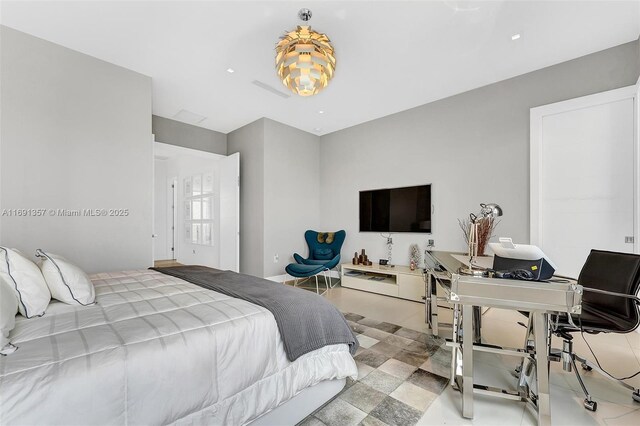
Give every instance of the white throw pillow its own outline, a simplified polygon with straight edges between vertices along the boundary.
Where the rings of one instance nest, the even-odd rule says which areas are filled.
[[[86,306],[95,303],[95,292],[93,284],[85,273],[78,267],[74,265],[61,256],[45,252],[40,249],[36,250],[36,256],[40,258],[39,265],[40,269],[53,298],[68,304],[76,304]]]
[[[0,277],[0,354],[7,355],[15,350],[14,346],[10,345],[9,335],[11,330],[15,327],[15,317],[18,311],[18,301],[12,288]]]
[[[51,299],[51,295],[44,278],[40,270],[35,263],[30,260],[17,250],[4,247],[0,247],[0,276],[13,290],[18,301],[18,308],[20,313],[25,317],[30,318],[44,315],[46,309]]]

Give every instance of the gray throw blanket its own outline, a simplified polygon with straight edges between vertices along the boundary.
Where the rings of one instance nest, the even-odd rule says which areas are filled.
[[[236,298],[242,299],[268,309],[274,316],[283,341],[288,360],[293,361],[304,354],[328,345],[339,344],[349,344],[350,352],[353,356],[359,346],[357,339],[340,311],[322,297],[314,293],[260,278],[228,271],[222,271],[202,266],[178,266],[170,267],[150,268],[159,272],[179,278],[196,285]]]

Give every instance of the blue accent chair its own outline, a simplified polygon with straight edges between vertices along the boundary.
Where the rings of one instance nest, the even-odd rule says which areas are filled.
[[[340,255],[341,249],[346,237],[346,232],[342,230],[333,233],[333,240],[329,244],[325,241],[329,233],[321,233],[311,230],[307,230],[304,235],[307,244],[309,249],[309,256],[305,258],[295,252],[293,256],[297,263],[301,265],[322,265],[326,271],[336,268],[340,262]],[[318,234],[323,234],[324,238],[321,238],[323,242],[318,241]]]

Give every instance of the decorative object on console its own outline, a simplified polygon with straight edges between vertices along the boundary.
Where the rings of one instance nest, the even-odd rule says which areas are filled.
[[[494,219],[503,215],[502,209],[499,205],[492,203],[488,204],[480,203],[481,210],[478,215],[470,212],[468,220],[458,220],[461,228],[463,229],[466,241],[468,245],[469,266],[461,269],[460,273],[475,275],[484,274],[486,270],[478,267],[475,263],[475,257],[484,255],[484,251],[489,240],[492,236],[494,230],[499,222]]]
[[[416,268],[420,266],[421,260],[421,253],[418,244],[412,244],[409,249],[410,253],[410,264],[411,270],[415,270]]]
[[[365,249],[362,249],[360,255],[357,254],[357,252],[355,253],[356,257],[354,257],[354,264],[357,265],[371,266],[373,263],[368,259],[368,255],[366,253]],[[356,259],[357,257],[357,263],[356,261],[355,263]]]
[[[313,96],[325,88],[333,77],[336,65],[336,59],[334,55],[334,49],[328,37],[311,29],[309,25],[300,25],[294,30],[287,32],[276,45],[276,67],[278,75],[283,84],[293,92],[301,96]],[[307,22],[311,19],[312,13],[309,9],[301,9],[297,15],[302,21]]]

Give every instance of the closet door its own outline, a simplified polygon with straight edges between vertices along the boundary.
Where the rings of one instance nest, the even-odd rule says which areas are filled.
[[[624,252],[638,252],[637,208],[637,148],[635,128],[636,114],[635,107],[636,87],[634,86],[531,109],[531,243],[539,246],[558,267],[558,274],[577,277],[591,248]]]

